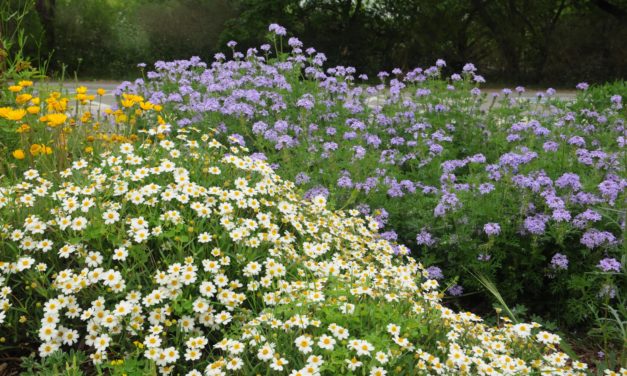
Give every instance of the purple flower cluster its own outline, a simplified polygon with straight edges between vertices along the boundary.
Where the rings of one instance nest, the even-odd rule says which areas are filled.
[[[552,257],[551,262],[551,266],[555,269],[559,269],[564,270],[568,269],[569,261],[567,256],[563,254],[559,253],[557,253]]]
[[[533,216],[525,218],[524,223],[524,227],[526,231],[533,235],[542,235],[545,231],[546,227],[549,217],[546,215],[538,214]]]
[[[606,231],[600,231],[596,229],[591,229],[586,231],[581,238],[581,243],[585,245],[588,249],[593,249],[602,245],[610,245],[615,244],[616,240],[615,236],[611,233]]]
[[[489,236],[494,236],[499,235],[501,231],[501,226],[497,223],[486,223],[483,228],[484,232]]]
[[[287,30],[283,27],[277,24],[271,24],[268,29],[271,33],[272,32],[278,36],[284,36],[287,34]]]
[[[327,198],[329,195],[329,190],[326,188],[322,186],[317,186],[310,189],[306,192],[304,193],[303,198],[306,200],[311,200],[316,197],[321,196]]]
[[[432,266],[426,269],[426,270],[428,274],[428,278],[433,279],[439,280],[443,278],[444,278],[444,276],[441,269],[439,267],[435,266]]]
[[[433,246],[436,242],[436,241],[433,237],[427,230],[423,228],[418,234],[416,238],[416,243],[419,245],[424,245],[428,247]]]
[[[555,181],[555,185],[560,188],[565,188],[569,187],[574,191],[578,191],[582,189],[582,184],[581,186],[580,178],[577,174],[571,173],[566,173],[561,176]]]
[[[553,88],[539,95],[536,108],[521,101],[525,88],[506,89],[492,100],[483,95],[478,85],[484,81],[473,64],[465,64],[460,72],[444,76],[445,61],[439,60],[431,67],[378,73],[379,82],[369,86],[358,80],[368,80],[352,67],[326,65],[326,56],[293,37],[287,38],[287,29],[274,23],[268,27],[273,39],[287,39],[288,53],[274,50],[270,43],[244,52],[236,52],[237,42],[227,43],[233,51],[233,59],[219,53],[209,65],[198,58],[156,63],[153,71],[146,72],[146,79],[123,83],[118,90],[139,94],[174,114],[172,124],[192,128],[211,127],[226,145],[246,145],[255,160],[268,160],[278,173],[302,188],[306,200],[320,195],[351,205],[364,215],[370,215],[384,231],[381,237],[414,245],[429,259],[450,260],[482,266],[507,267],[528,256],[512,243],[525,246],[569,242],[560,254],[547,246],[542,254],[551,255],[549,269],[574,271],[575,255],[586,251],[594,258],[585,266],[591,271],[598,259],[622,245],[625,203],[624,151],[627,126],[619,114],[624,99],[618,94],[607,98],[603,107],[586,102],[592,91],[585,82],[576,86],[581,92],[576,106],[552,106],[558,99]],[[445,257],[450,250],[448,239],[473,249],[485,242],[485,235],[489,237],[491,249]],[[446,261],[427,270],[434,279],[459,273],[459,265]],[[616,270],[616,260],[605,258],[599,269]],[[482,105],[491,101],[501,112],[486,111]],[[454,286],[448,293],[462,294],[462,286]],[[547,270],[546,260],[537,264],[537,270]]]
[[[598,268],[604,272],[620,272],[620,271],[622,267],[620,262],[614,258],[605,258],[601,260],[600,260],[597,266]]]
[[[460,296],[463,294],[464,290],[462,286],[460,285],[453,285],[447,290],[450,295],[455,296]]]

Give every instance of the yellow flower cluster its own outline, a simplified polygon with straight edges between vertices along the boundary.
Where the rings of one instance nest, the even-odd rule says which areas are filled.
[[[162,108],[147,101],[142,96],[124,94],[123,99],[132,111],[105,109],[95,115],[90,104],[97,96],[88,93],[88,89],[83,86],[76,88],[76,94],[73,100],[59,91],[53,91],[44,97],[39,97],[37,88],[29,81],[21,81],[17,84],[9,87],[9,91],[14,93],[15,107],[0,107],[0,126],[14,130],[19,136],[19,146],[12,149],[11,155],[16,160],[24,160],[29,152],[31,156],[51,155],[54,148],[61,153],[67,153],[69,145],[76,145],[77,150],[90,154],[94,152],[95,143],[106,145],[111,143],[134,142],[138,137],[131,133],[127,125],[135,125],[142,115],[161,112]],[[123,125],[121,134],[113,131],[113,124]],[[101,97],[107,92],[103,89],[97,89],[96,94]],[[62,161],[67,158],[61,154],[58,160]],[[93,145],[81,146],[85,142]],[[70,141],[69,137],[74,137],[74,141]]]
[[[41,117],[38,119],[42,122],[45,122],[48,126],[53,128],[58,126],[64,124],[68,118],[66,114],[62,113],[52,113]]]
[[[22,120],[27,113],[27,111],[23,109],[14,109],[7,107],[2,107],[4,108],[0,108],[0,117],[2,117],[8,120],[14,121],[18,121]]]

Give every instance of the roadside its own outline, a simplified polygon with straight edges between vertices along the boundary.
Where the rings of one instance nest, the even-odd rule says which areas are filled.
[[[101,103],[102,105],[99,107],[97,101],[91,106],[96,110],[98,107],[102,111],[112,107],[116,102],[114,91],[122,81],[99,80],[101,81],[69,81],[63,82],[55,81],[45,82],[46,86],[52,89],[56,87],[66,89],[72,92],[78,87],[82,86],[87,87],[88,93],[95,94],[97,89],[103,89],[107,92],[102,96]],[[539,94],[546,94],[546,89],[542,90],[538,89],[530,89],[520,94],[516,93],[511,94],[512,98],[533,99],[537,98]],[[576,96],[576,91],[572,90],[556,90],[554,97],[568,101],[573,100]],[[492,87],[481,90],[488,95],[488,99],[481,108],[487,109],[490,105],[491,101],[489,98],[494,94],[503,95],[502,88],[497,88]],[[369,102],[370,105],[378,104],[381,99],[377,97],[373,97]]]
[[[50,88],[58,87],[62,87],[72,92],[78,87],[82,86],[87,87],[88,93],[95,94],[97,89],[103,89],[107,92],[102,97],[102,106],[108,108],[115,104],[115,99],[114,90],[120,85],[121,81],[68,81],[64,82],[52,81],[46,83]]]

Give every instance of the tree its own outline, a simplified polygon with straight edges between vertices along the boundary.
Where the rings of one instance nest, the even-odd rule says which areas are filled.
[[[477,12],[470,1],[466,0],[385,0],[376,3],[376,10],[386,21],[388,26],[387,35],[391,47],[389,56],[394,56],[397,65],[406,68],[418,65],[431,64],[438,58],[444,58],[448,63],[459,67],[469,61],[478,61],[484,54],[485,36],[476,33]]]
[[[552,35],[560,18],[571,4],[571,0],[548,0],[540,1],[518,0],[472,0],[473,4],[477,10],[484,28],[491,36],[504,63],[505,70],[511,73],[514,80],[538,80],[545,64]]]
[[[599,8],[601,10],[607,13],[615,18],[619,21],[627,21],[627,2],[623,1],[614,3],[615,2],[604,0],[591,0],[592,4]]]
[[[46,43],[48,50],[51,50],[55,48],[55,20],[56,0],[36,0],[35,7],[40,20],[40,22],[44,30],[44,35]]]

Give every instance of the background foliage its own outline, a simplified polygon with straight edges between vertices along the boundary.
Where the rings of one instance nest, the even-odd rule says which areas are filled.
[[[88,0],[36,0],[27,23],[32,43],[28,51],[33,58],[52,55],[51,68],[59,73],[66,64],[66,71],[84,77],[123,78],[135,74],[135,63],[186,58],[196,55],[205,58],[225,49],[225,43],[232,38],[245,47],[257,46],[263,41],[267,25],[275,22],[285,26],[309,45],[313,45],[326,53],[331,64],[351,65],[372,76],[382,69],[407,68],[428,64],[443,57],[452,69],[459,69],[466,62],[474,62],[490,80],[502,83],[568,85],[584,80],[599,82],[627,77],[627,0],[275,0]],[[27,0],[9,0],[15,7]]]

